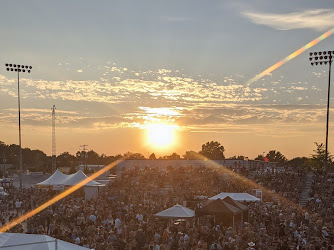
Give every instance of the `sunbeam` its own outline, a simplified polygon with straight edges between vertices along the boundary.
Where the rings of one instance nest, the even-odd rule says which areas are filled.
[[[266,75],[270,73],[283,65],[287,62],[291,60],[307,50],[330,36],[334,33],[334,28],[332,28],[317,38],[310,42],[305,45],[280,61],[273,65],[254,77],[247,82],[246,81],[246,86],[248,86],[253,83],[257,81]]]

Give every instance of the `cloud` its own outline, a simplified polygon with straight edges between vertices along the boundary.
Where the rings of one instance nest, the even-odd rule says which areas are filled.
[[[29,108],[20,108],[21,112],[42,113],[50,113],[51,115],[51,108],[49,109],[45,109]],[[77,112],[73,111],[57,110],[56,109],[57,114],[69,114],[73,115],[74,114],[78,114]],[[17,112],[17,109],[11,108],[7,108],[9,109],[3,109],[6,111],[13,112]]]
[[[196,107],[191,110],[183,110],[182,115],[177,118],[176,121],[183,126],[193,126],[191,127],[203,126],[215,128],[220,126],[233,125],[252,125],[281,124],[318,124],[324,119],[325,113],[325,106],[315,105],[264,105],[238,104],[223,104],[219,105],[209,105],[200,107]]]
[[[182,130],[195,132],[212,131],[219,131],[223,133],[229,128],[238,127],[240,131],[253,130],[273,124],[283,126],[307,124],[317,127],[325,117],[324,106],[308,105],[302,105],[306,103],[327,103],[321,98],[325,90],[315,88],[325,75],[310,74],[309,82],[290,82],[282,81],[275,76],[269,77],[251,87],[246,87],[241,84],[244,80],[244,75],[229,75],[208,77],[197,75],[188,75],[181,71],[160,68],[156,70],[138,71],[114,65],[103,69],[113,73],[111,77],[107,76],[98,80],[63,80],[53,81],[22,78],[21,97],[31,102],[29,106],[23,107],[37,107],[33,104],[42,100],[45,103],[61,103],[62,107],[72,107],[67,111],[57,110],[57,126],[63,128],[73,128],[93,130],[123,128],[141,128],[147,124],[158,121],[178,124]],[[50,127],[51,117],[51,109],[23,108],[22,113],[22,121],[25,125],[35,127]],[[11,104],[0,109],[0,125],[17,124],[17,108]],[[0,96],[16,96],[16,79],[0,75]],[[295,105],[281,105],[291,102]],[[278,105],[263,105],[269,103]],[[85,109],[79,109],[78,104]]]
[[[84,71],[82,69],[78,69],[77,71],[78,73],[82,73]]]
[[[314,10],[308,10],[301,12],[296,12],[285,14],[264,13],[258,12],[243,12],[242,15],[249,19],[254,23],[264,25],[279,30],[307,29],[311,29],[315,30],[320,31],[326,30],[333,27],[334,19],[334,9],[316,9]]]

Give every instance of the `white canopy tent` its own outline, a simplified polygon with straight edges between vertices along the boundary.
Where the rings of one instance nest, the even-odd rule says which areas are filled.
[[[74,174],[70,175],[69,178],[64,181],[63,185],[68,186],[73,186],[78,183],[88,178],[82,171],[81,169]],[[100,183],[93,180],[86,184],[86,186],[105,186]]]
[[[42,182],[41,182],[35,185],[47,186],[58,185],[64,181],[64,179],[68,178],[69,176],[65,174],[64,174],[57,169],[50,177]]]
[[[13,250],[87,250],[88,248],[83,247],[67,242],[45,235],[30,234],[12,233],[2,233],[0,236],[0,248],[3,248]]]
[[[66,186],[73,186],[85,179],[89,178],[80,170],[74,174],[68,175],[62,173],[57,169],[54,174],[44,181],[37,184],[35,185],[38,186],[42,186],[40,187],[47,186],[61,185]],[[93,180],[88,183],[84,186],[105,186],[100,183]]]
[[[171,218],[169,219],[175,218],[179,218],[177,219],[184,218],[191,218],[195,216],[195,211],[181,205],[178,204],[174,206],[158,213],[154,215],[155,217],[166,218]]]
[[[221,193],[209,198],[209,200],[215,200],[220,199],[222,200],[228,196],[232,198],[233,200],[241,202],[245,201],[246,202],[259,202],[260,200],[260,199],[254,196],[247,193],[227,193],[223,192]]]

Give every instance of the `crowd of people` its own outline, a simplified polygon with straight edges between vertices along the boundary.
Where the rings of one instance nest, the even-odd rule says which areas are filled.
[[[257,172],[253,179],[260,185],[263,186],[287,199],[288,199],[295,203],[298,203],[301,193],[303,186],[303,181],[305,177],[305,172],[301,172],[287,171],[282,172],[272,173],[272,171],[265,171],[263,172]]]
[[[310,193],[311,198],[305,210],[298,206],[298,199],[303,183],[304,174],[291,170],[280,173],[271,171],[257,174],[251,180],[230,169],[178,167],[162,172],[152,169],[125,171],[101,191],[96,199],[85,200],[82,189],[70,195],[10,230],[12,232],[21,232],[33,234],[44,234],[92,249],[231,249],[334,249],[332,192],[334,184],[329,174],[315,174],[315,180]],[[186,221],[172,221],[155,218],[155,214],[176,204],[184,204],[193,209],[208,202],[202,199],[197,200],[193,197],[210,197],[222,192],[244,192],[251,193],[253,188],[263,187],[263,202],[246,204],[249,210],[248,221],[240,221],[234,226],[213,220],[209,215]],[[56,191],[31,188],[21,192],[15,189],[8,189],[9,196],[3,200],[0,217],[2,225],[17,216],[35,207],[54,195]],[[280,197],[280,202],[271,199],[274,194]]]
[[[322,172],[316,172],[313,177],[313,182],[309,194],[309,199],[307,205],[308,210],[312,213],[318,214],[323,221],[331,223],[332,218],[334,213],[334,202],[333,204],[334,198],[334,177],[333,173],[329,173],[321,171]]]

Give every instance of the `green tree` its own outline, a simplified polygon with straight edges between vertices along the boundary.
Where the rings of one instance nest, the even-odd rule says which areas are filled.
[[[200,151],[200,155],[201,154],[205,157],[212,160],[220,160],[225,159],[224,154],[225,149],[224,148],[219,142],[215,141],[210,141],[212,142],[207,142],[207,143],[202,145],[202,150]]]

